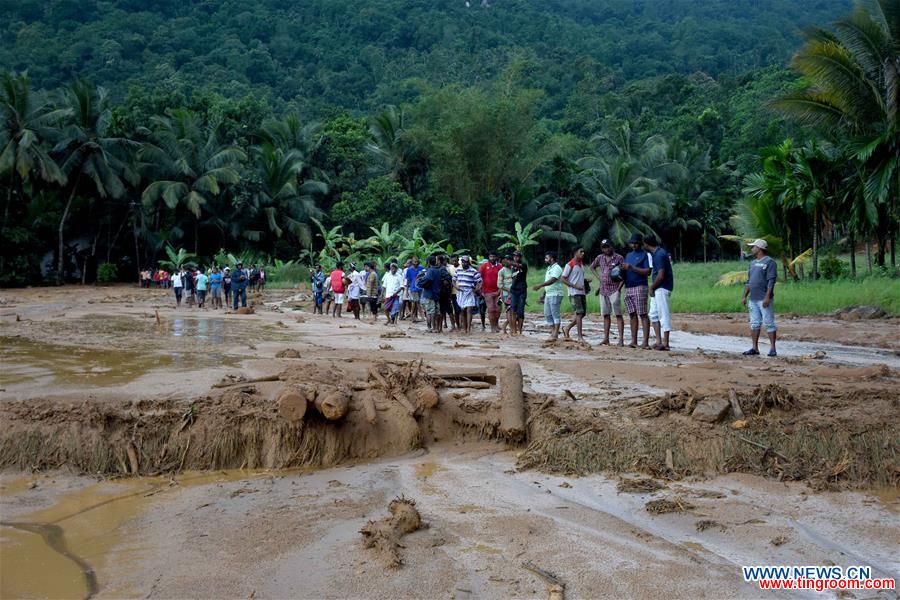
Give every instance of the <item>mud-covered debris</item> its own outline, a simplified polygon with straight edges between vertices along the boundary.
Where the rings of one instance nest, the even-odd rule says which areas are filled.
[[[679,497],[668,498],[649,501],[645,505],[645,509],[652,514],[663,514],[681,512],[691,510],[696,507]]]
[[[654,479],[641,477],[643,478],[621,478],[617,485],[617,491],[627,493],[649,493],[665,488],[664,484]]]
[[[423,527],[423,523],[415,501],[401,495],[390,502],[388,509],[392,516],[376,521],[371,521],[360,530],[365,548],[374,548],[377,556],[388,568],[398,568],[403,562],[400,553],[400,539],[405,535],[413,532]]]
[[[696,522],[695,527],[697,532],[702,532],[712,528],[716,528],[723,532],[726,531],[726,527],[720,523],[714,520],[704,519]]]

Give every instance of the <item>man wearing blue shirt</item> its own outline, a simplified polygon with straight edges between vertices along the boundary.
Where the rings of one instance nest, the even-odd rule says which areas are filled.
[[[650,297],[649,318],[655,334],[657,341],[653,348],[657,350],[668,351],[671,326],[671,318],[669,304],[669,299],[674,287],[671,258],[664,248],[659,245],[655,236],[651,234],[644,239],[644,247],[651,254],[652,266],[652,275],[648,293]]]

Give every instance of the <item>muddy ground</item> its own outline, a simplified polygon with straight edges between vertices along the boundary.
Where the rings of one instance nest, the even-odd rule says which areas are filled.
[[[311,315],[303,295],[271,290],[255,298],[259,309],[254,315],[181,308],[163,291],[125,287],[0,290],[0,466],[0,541],[0,596],[199,597],[546,597],[550,584],[538,572],[555,575],[570,597],[761,597],[764,593],[741,581],[741,564],[870,565],[878,577],[900,576],[898,526],[900,337],[897,319],[780,318],[779,358],[745,358],[746,325],[742,315],[676,315],[670,353],[601,346],[599,317],[586,319],[588,345],[543,343],[548,332],[535,314],[520,339],[485,333],[435,336],[404,320],[399,326]],[[388,502],[401,495],[414,500],[426,526],[401,538],[399,567],[363,544],[360,528],[388,516]],[[495,378],[517,360],[524,374],[524,437],[510,435],[504,424],[503,387]],[[292,422],[278,406],[287,390],[309,401],[303,419]],[[315,401],[344,391],[349,412],[331,422]],[[420,400],[416,380],[432,383],[438,405]],[[745,415],[738,419],[728,401],[733,393]],[[459,380],[452,374],[485,375]]]

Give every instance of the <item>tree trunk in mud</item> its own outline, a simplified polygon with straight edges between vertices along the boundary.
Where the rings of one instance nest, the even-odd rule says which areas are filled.
[[[293,423],[297,423],[304,418],[308,405],[305,395],[293,390],[289,390],[281,394],[276,401],[279,415],[286,420]]]
[[[337,420],[342,418],[348,413],[350,399],[348,395],[343,392],[335,392],[323,397],[317,397],[315,401],[315,406],[327,420]]]
[[[499,376],[501,401],[500,434],[512,441],[522,441],[525,436],[525,409],[523,391],[523,377],[521,367],[518,362],[513,362],[502,369]]]

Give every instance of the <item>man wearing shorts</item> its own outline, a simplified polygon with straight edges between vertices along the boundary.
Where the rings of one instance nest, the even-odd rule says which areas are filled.
[[[479,270],[482,280],[482,292],[485,302],[488,319],[490,323],[492,333],[499,333],[500,308],[498,302],[500,292],[498,284],[499,274],[503,266],[498,262],[498,254],[494,251],[489,251],[487,262],[480,265]]]
[[[338,262],[335,269],[331,273],[329,277],[331,285],[331,289],[334,295],[334,307],[332,311],[332,316],[338,318],[342,317],[342,310],[344,302],[344,296],[345,290],[343,266],[343,262]]]
[[[566,326],[563,332],[565,338],[569,339],[569,334],[572,328],[576,326],[578,341],[583,342],[583,319],[586,313],[586,297],[583,259],[585,252],[582,246],[578,246],[573,253],[573,257],[566,265],[560,278],[567,288],[569,299],[574,311],[574,320]]]
[[[479,271],[472,267],[470,256],[460,256],[460,265],[453,279],[457,289],[456,299],[461,311],[460,327],[464,333],[470,333],[475,310],[478,306],[478,300],[476,294],[480,289],[482,281]]]
[[[428,332],[441,333],[443,321],[440,311],[440,297],[442,285],[441,272],[438,266],[437,255],[432,255],[427,258],[427,268],[418,279],[418,283],[422,300],[422,304],[425,311],[428,329]]]
[[[222,284],[223,276],[218,267],[214,266],[209,277],[209,285],[213,308],[215,310],[222,307]]]
[[[629,241],[631,249],[621,267],[625,272],[624,288],[625,292],[625,306],[630,318],[631,342],[629,346],[637,349],[638,331],[638,318],[643,329],[643,343],[641,348],[649,350],[649,337],[650,323],[648,313],[648,291],[647,276],[651,273],[649,255],[643,248],[643,235],[634,232]]]
[[[557,262],[556,253],[548,250],[545,254],[545,262],[547,266],[544,282],[533,287],[535,291],[544,289],[541,299],[544,305],[544,313],[547,323],[551,326],[550,341],[557,341],[561,325],[561,306],[564,290],[564,286],[560,280],[563,270]]]
[[[621,290],[623,286],[622,278],[614,282],[610,276],[610,272],[613,267],[621,267],[625,259],[619,254],[615,252],[611,243],[607,238],[601,241],[601,252],[590,265],[590,269],[599,282],[597,293],[600,301],[600,311],[604,321],[604,337],[601,345],[610,345],[611,316],[615,316],[617,321],[619,342],[618,346],[624,346],[624,321],[621,306]]]
[[[657,341],[653,349],[665,351],[669,351],[669,340],[671,328],[671,318],[669,300],[674,287],[674,281],[671,258],[667,251],[660,246],[654,235],[648,235],[644,241],[644,248],[651,253],[652,269],[652,282],[648,289],[650,300],[649,316]]]
[[[767,356],[772,357],[777,356],[776,347],[777,328],[775,323],[774,308],[774,286],[777,280],[777,263],[767,253],[767,241],[759,238],[750,244],[750,250],[756,259],[750,263],[748,270],[748,280],[743,293],[742,304],[749,307],[752,348],[742,353],[746,356],[759,355],[758,343],[761,325],[765,325],[770,344]]]

